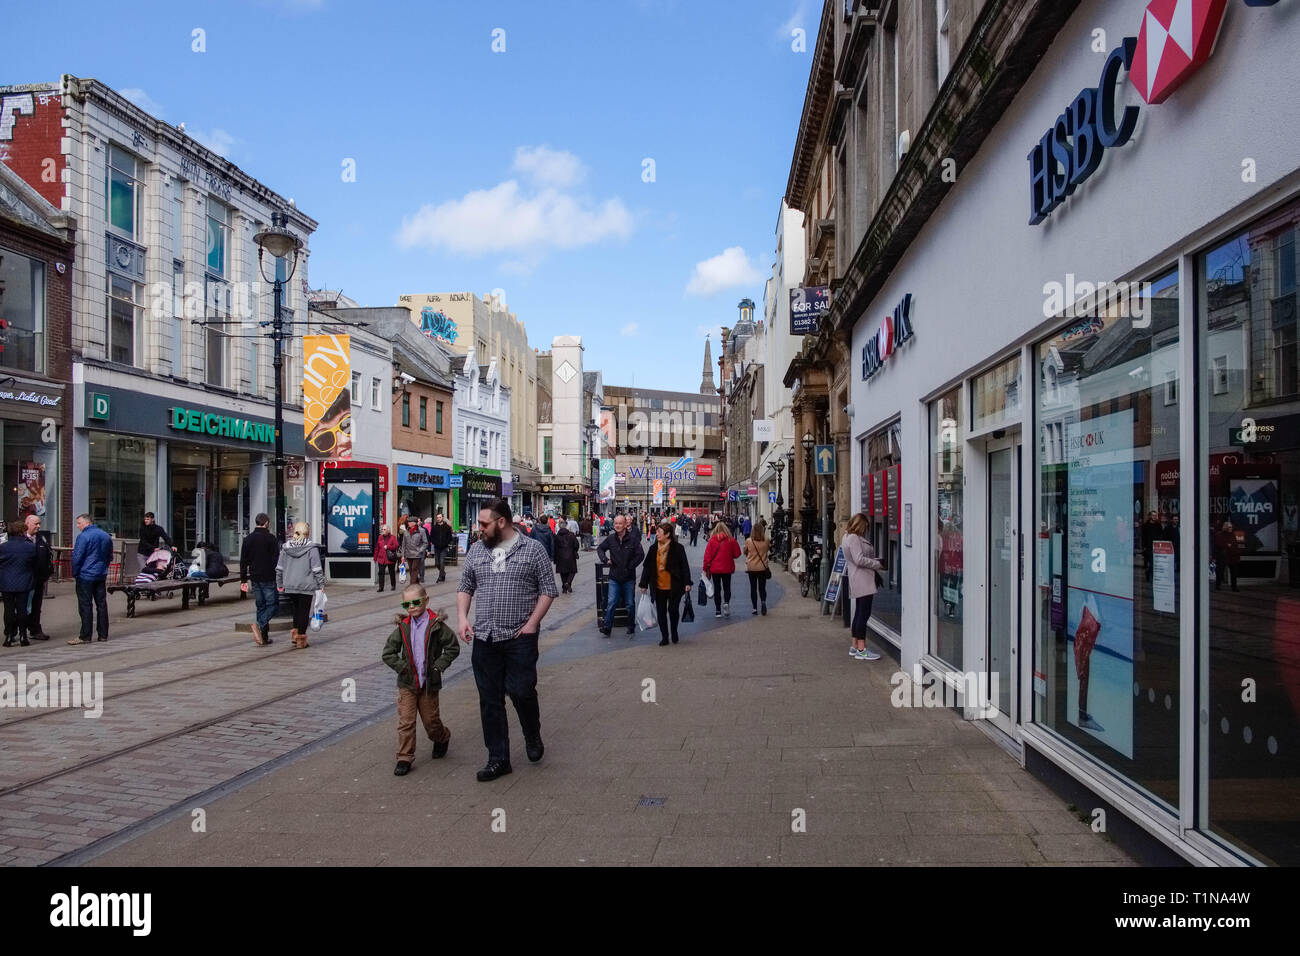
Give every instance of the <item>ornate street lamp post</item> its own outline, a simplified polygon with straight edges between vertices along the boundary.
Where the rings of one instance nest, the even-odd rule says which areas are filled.
[[[783,458],[777,457],[773,464],[777,477],[777,489],[776,508],[773,514],[773,524],[779,545],[779,553],[789,552],[784,543],[784,538],[781,533],[784,516],[783,505],[784,501],[781,488],[781,479],[785,464]]]
[[[800,510],[802,521],[802,526],[801,530],[803,547],[806,555],[811,559],[812,524],[816,514],[814,503],[813,474],[814,470],[813,459],[814,439],[811,433],[805,433],[801,441],[801,445],[804,451],[805,461],[805,476],[803,484],[803,506]]]

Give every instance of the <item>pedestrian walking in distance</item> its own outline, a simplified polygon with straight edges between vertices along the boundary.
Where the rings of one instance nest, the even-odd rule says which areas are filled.
[[[487,782],[512,772],[505,698],[508,694],[518,715],[529,761],[540,762],[545,750],[540,731],[540,708],[536,690],[539,630],[541,622],[557,594],[551,560],[541,544],[516,530],[509,501],[499,498],[477,513],[482,543],[466,554],[457,596],[459,637],[466,643],[474,642],[471,660],[479,695],[484,741],[488,751],[488,763],[477,774],[478,781]],[[474,601],[474,617],[471,625],[470,602]]]
[[[703,571],[712,580],[715,609],[715,618],[730,616],[731,580],[735,570],[735,559],[741,556],[741,550],[726,522],[719,521],[715,525],[705,549],[702,564]]]
[[[305,522],[297,522],[294,527],[293,537],[281,548],[276,568],[276,584],[278,589],[289,597],[293,615],[291,638],[295,648],[308,648],[308,631],[315,592],[324,588],[325,580],[318,544],[310,539],[311,533],[309,525]]]
[[[80,633],[78,639],[69,641],[70,645],[91,643],[92,623],[99,641],[107,641],[109,626],[107,603],[106,580],[113,556],[112,538],[94,523],[88,514],[83,513],[74,520],[79,533],[74,545],[71,570],[75,579],[80,621]]]
[[[27,603],[27,618],[29,639],[36,641],[47,641],[51,638],[43,631],[41,616],[46,583],[53,574],[54,567],[53,552],[49,532],[41,531],[41,517],[30,514],[25,520],[27,536],[36,547],[36,555],[33,586]]]
[[[884,570],[884,566],[877,558],[872,546],[865,536],[868,526],[868,517],[862,513],[857,513],[849,521],[841,544],[847,564],[849,593],[854,600],[854,612],[851,628],[853,643],[850,649],[850,656],[858,660],[874,661],[880,659],[881,655],[866,646],[867,623],[870,617],[874,595],[877,593],[876,572]]]
[[[765,525],[762,521],[752,527],[752,532],[746,541],[744,549],[750,586],[752,613],[766,615],[767,611],[766,601],[767,597],[766,584],[771,575],[768,562],[770,543],[767,539]]]
[[[3,597],[4,648],[13,647],[16,637],[21,646],[30,646],[27,611],[28,597],[35,583],[37,553],[35,544],[28,539],[26,522],[10,522],[7,541],[0,545],[0,593]]]
[[[388,525],[384,525],[376,543],[375,554],[378,582],[377,592],[381,594],[384,590],[385,575],[387,576],[390,590],[396,592],[396,570],[400,559],[399,555],[400,541],[392,532]]]
[[[447,755],[451,734],[440,718],[439,699],[441,676],[460,653],[455,633],[447,623],[444,612],[431,610],[428,605],[428,595],[423,585],[411,583],[402,591],[401,610],[394,618],[395,627],[388,638],[382,654],[382,661],[396,672],[398,736],[397,760],[393,775],[402,776],[410,772],[416,749],[416,719],[418,715],[428,737],[433,743],[432,758],[439,759]]]
[[[273,642],[270,636],[270,624],[278,604],[277,579],[276,571],[279,557],[279,542],[269,530],[269,515],[260,512],[255,519],[255,529],[242,541],[240,559],[240,583],[241,591],[254,594],[256,614],[252,629],[254,641],[258,646],[270,646]]]
[[[577,567],[580,544],[577,536],[565,525],[561,525],[555,537],[554,550],[554,562],[556,570],[561,579],[561,593],[572,593],[572,583],[577,571]]]
[[[413,583],[423,583],[425,559],[429,549],[428,536],[414,516],[406,518],[405,530],[402,534],[400,553],[407,566],[409,581]]]
[[[678,631],[680,604],[683,594],[689,601],[692,584],[688,559],[683,545],[675,539],[673,524],[663,520],[656,530],[656,537],[645,559],[640,580],[641,592],[650,594],[654,601],[661,634],[660,647],[678,643]]]
[[[624,601],[627,609],[627,632],[630,638],[636,634],[635,599],[636,569],[644,557],[644,552],[639,542],[629,528],[629,518],[620,513],[613,520],[614,531],[603,540],[597,550],[597,559],[609,567],[605,615],[599,630],[605,638],[610,636],[616,611],[620,601]]]
[[[446,578],[445,570],[446,552],[452,540],[452,528],[440,511],[434,521],[429,532],[430,545],[438,572],[438,577],[436,583],[444,582]]]

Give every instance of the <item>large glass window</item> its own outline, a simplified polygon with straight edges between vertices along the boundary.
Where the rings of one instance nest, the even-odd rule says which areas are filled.
[[[1296,228],[1300,220],[1300,204],[1295,204],[1216,246],[1198,259],[1198,327],[1203,375],[1199,399],[1209,479],[1200,500],[1203,581],[1207,590],[1208,626],[1200,630],[1199,658],[1206,662],[1200,683],[1199,826],[1221,835],[1264,861],[1286,866],[1300,865],[1300,396],[1295,395]]]
[[[443,416],[444,406],[442,401],[436,402],[435,415],[435,429],[437,434],[443,434]]]
[[[44,331],[46,322],[45,263],[0,248],[0,318],[6,322],[8,327],[4,329],[4,347],[0,351],[0,367],[32,372],[44,372]]]
[[[542,456],[543,462],[543,474],[551,475],[552,471],[552,438],[549,436],[543,436],[543,452]]]
[[[972,432],[979,432],[1018,420],[1021,406],[1020,357],[1016,354],[972,380],[971,394],[972,414]]]
[[[401,405],[401,423],[403,427],[410,427],[410,393],[404,392],[402,396]]]
[[[96,524],[112,535],[133,541],[138,539],[144,513],[149,507],[147,500],[152,498],[149,488],[156,475],[156,441],[102,432],[91,432],[89,443],[89,511]]]
[[[427,430],[427,397],[422,396],[419,400],[419,426],[420,430]]]
[[[895,421],[862,439],[859,446],[862,471],[860,478],[862,509],[868,519],[868,538],[885,569],[880,573],[884,583],[873,599],[871,622],[901,640],[901,599],[902,591],[901,532],[901,422]]]
[[[206,367],[206,384],[219,387],[226,386],[230,359],[229,349],[230,291],[227,285],[209,277],[206,281],[206,303],[205,316],[209,323],[205,327]]]
[[[1176,389],[1179,364],[1178,273],[1172,272],[1107,299],[1096,311],[1077,317],[1037,349],[1036,480],[1034,714],[1037,721],[1169,804],[1177,802],[1179,755],[1179,629],[1177,575],[1180,550],[1177,479],[1180,438],[1178,404],[1164,402],[1171,382]]]
[[[57,536],[59,514],[58,429],[47,430],[42,424],[0,420],[0,458],[3,486],[11,497],[7,497],[4,514],[20,521],[33,514],[42,519],[42,529]]]
[[[138,177],[141,164],[136,158],[119,147],[110,144],[109,149],[107,180],[107,198],[109,226],[132,240],[138,239],[138,230],[142,227],[141,206],[143,189]]]
[[[142,356],[143,318],[143,286],[109,272],[107,277],[108,357],[110,361],[126,365],[134,365]]]
[[[225,277],[226,273],[227,251],[230,232],[230,208],[209,196],[207,203],[207,227],[208,231],[206,264],[209,271],[218,277]]]
[[[930,565],[932,601],[930,611],[930,653],[957,669],[963,668],[964,522],[963,419],[960,386],[932,402],[930,407],[932,524],[930,536],[932,555]]]

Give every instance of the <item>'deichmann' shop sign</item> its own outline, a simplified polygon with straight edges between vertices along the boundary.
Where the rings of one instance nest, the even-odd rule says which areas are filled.
[[[268,445],[274,443],[274,424],[267,423],[211,412],[202,412],[178,406],[169,409],[171,429],[198,433],[216,437],[247,441]]]

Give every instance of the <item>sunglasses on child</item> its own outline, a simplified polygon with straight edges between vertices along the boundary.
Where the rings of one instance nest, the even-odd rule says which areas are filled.
[[[404,609],[409,609],[418,607],[423,604],[423,598],[410,601],[402,601],[400,606]]]

